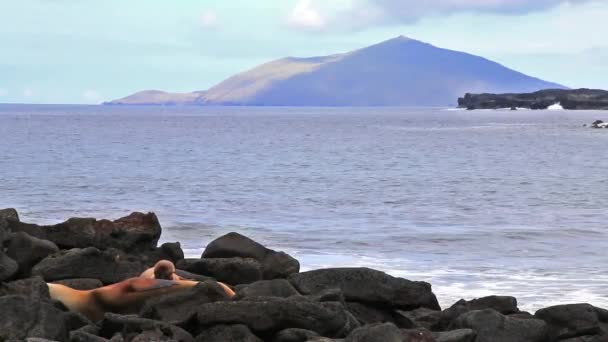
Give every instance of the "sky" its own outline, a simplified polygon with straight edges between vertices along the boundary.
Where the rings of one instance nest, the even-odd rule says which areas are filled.
[[[98,103],[122,97],[141,90],[156,89],[177,92],[204,90],[235,74],[265,62],[288,56],[307,57],[351,51],[401,35],[427,42],[437,46],[480,55],[527,74],[571,87],[608,88],[608,0],[278,0],[1,0],[0,5],[0,103]]]

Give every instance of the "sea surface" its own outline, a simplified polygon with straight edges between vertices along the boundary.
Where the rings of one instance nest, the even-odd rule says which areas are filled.
[[[188,255],[198,257],[208,242],[222,234],[236,230],[272,248],[289,252],[301,261],[303,269],[338,266],[365,266],[381,269],[393,275],[431,282],[443,308],[462,298],[469,299],[492,294],[517,296],[521,308],[533,311],[551,304],[589,302],[608,309],[608,130],[589,129],[582,124],[608,118],[608,112],[578,111],[465,111],[425,108],[306,108],[46,106],[0,105],[0,207],[17,207],[23,221],[45,224],[57,223],[74,216],[116,219],[133,211],[156,211],[163,227],[163,241],[181,241]]]

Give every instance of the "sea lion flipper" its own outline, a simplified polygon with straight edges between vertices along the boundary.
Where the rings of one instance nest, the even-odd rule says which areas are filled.
[[[130,287],[136,292],[140,292],[147,291],[164,288],[176,286],[180,285],[178,282],[170,280],[159,279],[139,278],[134,278],[130,283]]]

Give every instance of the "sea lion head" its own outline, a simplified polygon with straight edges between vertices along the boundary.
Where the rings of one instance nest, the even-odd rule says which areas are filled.
[[[171,280],[173,279],[173,275],[176,271],[175,265],[170,261],[166,260],[161,260],[156,263],[154,267],[154,273],[155,279],[160,279]]]

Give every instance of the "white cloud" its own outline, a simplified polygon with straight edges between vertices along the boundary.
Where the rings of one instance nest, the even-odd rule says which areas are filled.
[[[7,95],[8,94],[8,90],[4,88],[0,88],[0,97],[3,97]]]
[[[299,0],[289,17],[288,21],[294,28],[307,28],[311,29],[328,28],[340,30],[356,30],[365,29],[376,26],[410,24],[426,17],[439,16],[447,16],[459,13],[488,13],[510,15],[520,15],[545,10],[562,5],[577,5],[587,3],[600,3],[606,0],[350,0],[348,8],[344,8],[326,13],[320,12],[317,0]]]
[[[214,29],[218,28],[219,24],[219,19],[217,13],[213,10],[208,9],[204,11],[203,11],[200,16],[200,24],[203,28],[208,29]]]
[[[90,89],[83,91],[82,98],[88,103],[98,103],[102,101],[102,96],[98,91]]]
[[[317,7],[315,5],[312,0],[298,0],[297,4],[289,14],[287,20],[287,24],[292,27],[297,29],[312,30],[321,30],[325,28],[327,24],[327,20]]]
[[[33,97],[34,93],[33,89],[27,88],[23,90],[23,96],[27,98]]]

